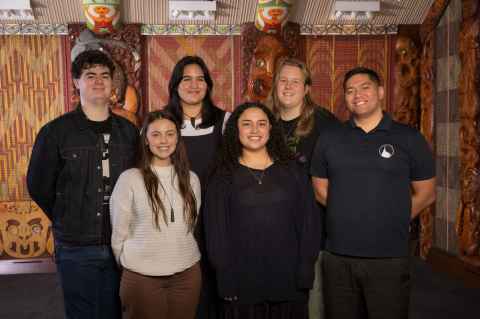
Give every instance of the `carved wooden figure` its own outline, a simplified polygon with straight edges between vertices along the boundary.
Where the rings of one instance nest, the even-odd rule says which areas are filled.
[[[264,101],[267,97],[272,87],[273,77],[276,62],[280,58],[287,55],[287,50],[278,38],[267,35],[259,39],[250,64],[250,70],[247,85],[247,95],[249,100],[254,101]]]
[[[396,85],[395,90],[396,103],[394,117],[399,121],[414,127],[418,127],[419,92],[419,56],[417,47],[413,41],[413,40],[405,36],[399,36],[395,47],[396,55],[396,64],[395,81]]]
[[[105,50],[111,56],[115,66],[115,71],[113,75],[113,82],[114,90],[111,97],[111,107],[113,112],[126,118],[136,125],[138,125],[138,120],[141,91],[140,79],[141,55],[140,34],[138,25],[126,25],[123,29],[112,35],[100,38],[96,37],[82,27],[78,26],[70,26],[71,39],[72,45],[72,61],[78,53],[87,49],[96,49]],[[72,105],[76,105],[80,99],[74,90],[71,100]]]
[[[281,57],[286,55],[304,60],[304,42],[302,42],[300,35],[300,25],[293,23],[288,23],[280,34],[273,36],[257,30],[254,24],[250,23],[242,26],[242,78],[241,89],[244,96],[243,100],[248,101],[264,101],[268,94],[272,84],[274,67],[277,60]]]
[[[459,90],[460,104],[460,156],[461,166],[460,170],[461,182],[461,202],[457,214],[457,231],[459,238],[459,253],[461,258],[470,264],[480,268],[480,146],[480,133],[478,120],[480,115],[480,98],[479,94],[480,86],[479,72],[480,68],[480,4],[476,1],[464,1],[462,3],[463,18],[460,35],[460,57],[462,65],[462,72],[460,72]]]

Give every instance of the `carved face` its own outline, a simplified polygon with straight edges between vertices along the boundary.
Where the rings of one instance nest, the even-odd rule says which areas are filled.
[[[274,70],[276,62],[279,58],[287,55],[287,50],[277,38],[268,35],[261,38],[258,42],[251,61],[248,81],[247,92],[248,98],[253,101],[262,101],[267,97],[272,85]]]
[[[97,34],[104,34],[112,32],[119,27],[120,9],[119,0],[83,0],[84,13],[87,19],[87,27],[92,31]]]
[[[47,252],[51,254],[53,251],[53,242],[50,235],[50,224],[47,218],[40,209],[29,202],[17,202],[15,203],[2,203],[0,210],[0,233],[1,237],[0,246],[0,253],[5,253],[9,256],[16,258],[28,258],[41,256]]]
[[[413,41],[409,38],[400,36],[397,40],[395,49],[397,56],[397,61],[404,64],[411,64],[412,60],[416,59],[418,55],[418,51],[416,46]]]
[[[259,0],[255,22],[255,25],[260,31],[268,33],[275,34],[279,33],[287,21],[289,7],[291,6],[291,0]]]

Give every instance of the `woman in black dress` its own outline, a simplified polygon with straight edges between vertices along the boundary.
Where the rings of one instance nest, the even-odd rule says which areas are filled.
[[[213,83],[210,73],[204,61],[199,56],[185,56],[175,64],[169,83],[169,101],[166,107],[176,118],[177,122],[182,123],[181,134],[185,144],[191,170],[196,173],[200,180],[202,193],[205,191],[207,175],[220,145],[223,125],[227,113],[215,106],[211,98]],[[202,289],[197,314],[197,319],[220,319],[218,310],[219,304],[215,288],[215,280],[213,272],[206,257],[202,222],[200,220],[195,231],[196,238],[202,254],[201,266],[202,270]]]
[[[291,159],[280,128],[272,113],[263,105],[256,103],[246,103],[237,107],[228,121],[224,132],[222,148],[214,174],[209,183],[205,198],[203,215],[207,245],[207,253],[216,273],[219,296],[224,299],[225,318],[259,319],[268,318],[302,319],[308,317],[307,299],[313,280],[313,268],[319,249],[318,233],[319,229],[319,217],[309,179],[300,166]]]
[[[275,70],[274,81],[268,100],[268,105],[280,123],[289,148],[295,155],[296,160],[304,168],[306,173],[309,174],[310,164],[315,144],[322,130],[338,123],[334,115],[324,108],[314,104],[310,96],[312,80],[311,75],[304,62],[293,58],[282,58],[278,63]],[[321,274],[321,255],[320,253],[315,266],[315,279],[313,288],[310,293],[309,304],[309,319],[322,319],[324,311]],[[324,219],[324,207],[318,204],[318,212]],[[322,237],[319,233],[318,240],[322,242]]]

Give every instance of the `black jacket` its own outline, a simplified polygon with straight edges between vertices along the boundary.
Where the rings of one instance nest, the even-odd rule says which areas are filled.
[[[38,134],[33,149],[27,175],[27,186],[32,199],[39,205],[52,222],[54,235],[57,242],[73,245],[94,245],[102,243],[102,229],[104,222],[102,170],[102,140],[89,127],[87,119],[81,108],[77,107],[74,111],[69,112],[50,122],[43,127]],[[136,147],[138,142],[138,129],[132,124],[123,118],[111,113],[112,121],[112,130],[109,144],[110,182],[113,187],[121,173],[135,164]]]

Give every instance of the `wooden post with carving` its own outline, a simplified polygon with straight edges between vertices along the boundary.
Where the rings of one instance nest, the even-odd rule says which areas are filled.
[[[480,106],[480,78],[480,4],[476,1],[462,0],[463,21],[461,25],[459,49],[462,67],[459,84],[460,110],[460,166],[461,188],[461,202],[458,209],[456,219],[456,230],[459,237],[459,252],[460,258],[480,272],[480,153],[480,130],[479,126]]]

